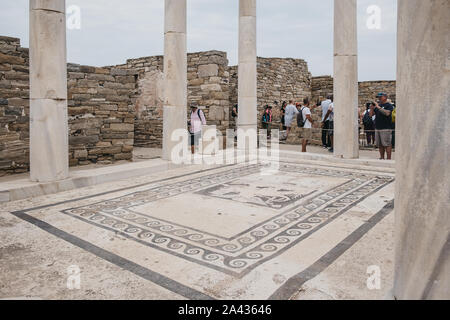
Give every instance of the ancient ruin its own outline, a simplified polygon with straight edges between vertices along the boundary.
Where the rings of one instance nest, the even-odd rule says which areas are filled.
[[[358,82],[357,29],[357,0],[334,0],[334,75],[313,77],[303,59],[257,57],[257,0],[239,0],[239,66],[230,66],[225,52],[217,51],[186,53],[187,0],[165,0],[164,55],[132,59],[115,66],[86,66],[67,62],[66,43],[65,0],[30,0],[30,49],[21,47],[19,39],[2,36],[0,40],[0,200],[4,206],[0,216],[0,227],[6,253],[2,263],[0,297],[25,295],[28,268],[9,268],[16,260],[25,259],[17,249],[25,243],[36,261],[60,256],[59,268],[80,264],[95,288],[102,287],[103,276],[113,283],[112,298],[265,299],[351,298],[448,299],[450,279],[449,230],[449,142],[448,117],[450,65],[449,23],[450,2],[446,0],[398,0],[398,80]],[[299,154],[298,145],[305,129],[295,127],[285,149],[271,151],[278,156],[276,173],[269,170],[274,161],[203,163],[201,159],[218,160],[216,153],[200,154],[200,163],[185,165],[175,162],[174,151],[181,142],[173,136],[179,129],[186,131],[190,105],[197,105],[205,113],[207,124],[225,136],[228,129],[237,129],[236,150],[245,154],[262,152],[267,144],[256,139],[264,106],[286,100],[319,102],[334,92],[335,116],[334,154]],[[382,161],[360,155],[358,112],[380,91],[386,92],[397,105],[396,161]],[[365,284],[367,269],[378,263],[384,268],[383,290],[352,289]],[[52,298],[72,298],[67,292],[50,287],[66,282],[49,278],[37,294]],[[160,149],[156,159],[132,162],[135,150]],[[341,288],[345,278],[352,283],[348,293],[332,289],[327,298],[320,289],[322,275],[330,287]],[[31,281],[40,281],[46,269],[37,262]],[[395,234],[391,246],[380,241],[379,234]],[[312,129],[312,142],[320,146],[320,127]],[[129,290],[129,283],[145,286],[144,292]],[[279,127],[280,111],[274,108],[274,123]],[[240,105],[237,120],[231,116],[235,104]],[[311,117],[319,121],[322,112],[316,109]],[[391,259],[384,246],[395,249]],[[279,147],[274,138],[269,147]]]

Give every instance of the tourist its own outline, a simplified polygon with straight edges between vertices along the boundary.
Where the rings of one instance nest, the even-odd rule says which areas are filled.
[[[300,114],[302,118],[301,124],[303,124],[302,141],[302,152],[305,153],[307,152],[307,147],[308,141],[312,139],[312,127],[313,121],[310,107],[310,103],[308,98],[303,99],[303,106],[300,110],[299,116]]]
[[[238,115],[238,106],[237,104],[233,106],[232,113],[232,117],[235,122],[236,122]]]
[[[393,150],[395,147],[395,143],[396,125],[396,113],[397,109],[395,103],[392,103],[389,101],[393,106],[392,117],[392,146]]]
[[[266,105],[265,108],[262,118],[262,128],[267,131],[267,135],[269,138],[270,134],[270,125],[272,122],[272,107],[268,105]]]
[[[282,130],[285,131],[287,129],[285,125],[285,115],[287,104],[287,102],[285,101],[283,101],[282,104],[280,111],[281,117]]]
[[[330,146],[328,149],[329,152],[333,153],[334,151],[334,106],[333,97],[331,97],[331,101],[332,101],[324,118],[324,119],[328,119],[329,123],[328,135],[329,135]],[[322,126],[324,126],[324,123],[322,123]]]
[[[295,105],[292,103],[295,103],[291,100],[290,99],[289,104],[286,108],[285,115],[285,125],[287,129],[286,135],[286,139],[287,139],[291,130],[292,125],[293,121],[296,117],[296,116],[299,112]]]
[[[366,111],[362,113],[361,117],[361,121],[364,127],[364,131],[366,136],[368,146],[371,147],[373,146],[371,145],[375,145],[375,121],[376,117],[375,115],[371,116],[370,114],[370,110],[373,104],[373,103],[370,102],[366,104]]]
[[[373,103],[370,109],[370,116],[376,115],[375,128],[375,140],[380,152],[380,160],[385,160],[385,152],[387,155],[387,160],[392,160],[392,111],[394,110],[393,105],[388,102],[388,97],[386,93],[379,93],[377,96],[377,102]]]
[[[322,124],[323,122],[322,131],[322,142],[323,148],[327,149],[331,147],[330,137],[328,132],[330,128],[329,127],[330,122],[328,118],[325,118],[326,115],[329,109],[329,107],[332,102],[333,95],[332,97],[331,93],[330,95],[328,95],[326,100],[321,103],[322,113]]]
[[[189,125],[190,129],[191,141],[191,151],[193,155],[195,153],[195,149],[198,145],[202,135],[202,126],[207,124],[206,123],[206,119],[204,114],[202,110],[199,109],[197,105],[193,104],[192,106],[191,104],[191,111]]]
[[[231,115],[233,119],[235,132],[236,133],[238,128],[237,124],[238,118],[238,104],[235,104],[232,109],[232,111]],[[234,140],[237,141],[237,134],[235,134]]]

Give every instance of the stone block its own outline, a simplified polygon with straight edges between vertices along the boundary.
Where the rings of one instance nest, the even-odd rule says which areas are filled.
[[[74,150],[74,158],[79,159],[84,159],[88,157],[88,151],[85,149],[81,150]]]
[[[204,80],[200,78],[196,78],[196,79],[191,80],[188,82],[188,86],[199,86],[203,84],[204,82]]]
[[[134,124],[124,123],[113,123],[110,125],[110,129],[113,131],[122,132],[127,132],[134,131]]]
[[[25,63],[25,59],[16,56],[3,54],[4,53],[0,53],[0,64],[18,64],[20,65]]]
[[[201,85],[201,90],[204,91],[222,91],[222,87],[218,84],[204,84],[206,85]]]
[[[131,160],[132,158],[132,153],[118,153],[120,154],[115,154],[114,157],[115,160]]]
[[[198,74],[200,78],[202,78],[218,76],[218,74],[219,68],[217,64],[208,64],[204,65],[200,65],[198,68]]]
[[[67,74],[66,51],[66,41],[65,14],[54,11],[30,10],[30,62],[30,97],[34,99],[67,99]]]

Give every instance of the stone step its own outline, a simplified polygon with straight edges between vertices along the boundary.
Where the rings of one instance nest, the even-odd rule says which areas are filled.
[[[48,195],[94,185],[146,175],[169,170],[181,167],[181,165],[176,165],[160,159],[153,159],[151,160],[127,163],[109,166],[96,167],[92,168],[87,167],[79,167],[71,169],[69,178],[65,180],[45,183],[32,182],[29,178],[29,174],[20,175],[20,176],[5,177],[0,180],[0,203],[25,199],[44,195]]]

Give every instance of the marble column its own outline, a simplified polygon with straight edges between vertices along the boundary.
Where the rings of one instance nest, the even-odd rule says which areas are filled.
[[[446,0],[398,0],[398,55],[397,68],[396,167],[395,222],[395,247],[396,259],[395,263],[394,296],[398,299],[450,299],[450,245],[449,241],[450,219],[450,195],[449,156],[450,54],[450,32],[448,18],[450,14],[450,2]]]
[[[239,0],[239,54],[238,77],[238,150],[254,151],[257,147],[257,49],[256,45],[257,41],[256,34],[256,0]]]
[[[334,5],[334,104],[335,108],[334,115],[334,153],[336,157],[348,159],[359,158],[358,119],[358,85],[357,52],[357,0],[335,0]]]
[[[173,160],[172,149],[181,142],[178,138],[174,139],[172,135],[175,131],[180,129],[187,130],[187,63],[186,40],[186,0],[165,0],[165,5],[164,66],[164,100],[163,123],[163,159],[168,160]]]
[[[60,180],[68,178],[68,124],[67,101],[67,73],[66,50],[66,33],[65,0],[30,0],[30,177],[32,181],[47,182]]]

